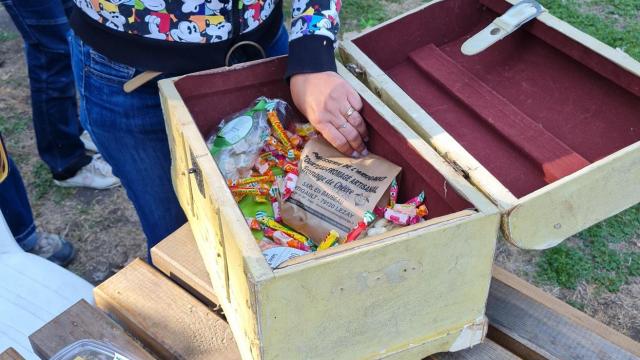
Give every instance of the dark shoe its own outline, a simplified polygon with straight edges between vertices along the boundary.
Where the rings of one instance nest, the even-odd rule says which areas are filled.
[[[34,247],[29,252],[42,257],[58,265],[65,267],[72,261],[75,256],[75,250],[72,244],[55,234],[38,232],[36,235],[37,237],[37,241]]]

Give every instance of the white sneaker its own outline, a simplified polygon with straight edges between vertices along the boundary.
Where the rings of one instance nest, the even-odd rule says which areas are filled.
[[[57,186],[64,187],[83,187],[95,189],[108,189],[120,185],[120,180],[112,174],[111,166],[104,160],[100,154],[94,154],[91,162],[79,170],[74,177],[64,180],[54,180],[54,182]]]
[[[81,135],[80,136],[80,140],[81,140],[83,144],[85,149],[91,152],[97,153],[98,152],[97,148],[95,144],[90,136],[87,131],[83,131]]]

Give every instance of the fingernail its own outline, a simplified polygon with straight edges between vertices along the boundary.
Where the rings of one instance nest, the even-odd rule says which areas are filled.
[[[359,158],[360,156],[360,154],[356,151],[354,151],[351,155],[351,157],[355,158]]]
[[[366,148],[362,151],[361,155],[362,153],[362,156],[368,156],[369,154],[368,150]]]

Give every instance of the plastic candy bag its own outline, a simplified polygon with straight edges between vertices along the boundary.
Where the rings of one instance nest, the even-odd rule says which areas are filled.
[[[268,111],[277,111],[280,119],[285,119],[287,103],[278,99],[269,99],[265,97],[260,97],[254,101],[252,106],[230,116],[222,120],[219,126],[214,133],[210,135],[207,141],[207,145],[225,179],[232,180],[249,177],[267,138],[271,135],[271,129],[268,118]]]

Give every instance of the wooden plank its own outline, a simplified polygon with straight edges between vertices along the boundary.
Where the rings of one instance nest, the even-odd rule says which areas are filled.
[[[24,359],[16,350],[11,347],[0,353],[0,360],[24,360]]]
[[[127,329],[163,359],[241,359],[228,324],[203,304],[142,260],[137,259],[96,288],[94,293],[98,306],[117,318]]]
[[[501,268],[494,266],[493,273],[493,280],[487,305],[487,315],[490,321],[489,338],[521,357],[529,359],[591,359],[596,357],[600,359],[637,359],[640,355],[640,344],[612,329]]]
[[[219,305],[218,299],[213,290],[212,284],[201,255],[195,243],[190,225],[187,223],[166,238],[151,249],[151,255],[154,266],[185,289],[194,296],[203,302],[210,306],[215,307]]]
[[[112,344],[123,352],[141,360],[150,360],[155,358],[147,352],[117,324],[105,314],[84,300],[81,300],[43,326],[29,337],[30,342],[35,353],[43,359],[48,359],[65,347],[76,341],[84,339],[90,339],[107,342]]]
[[[517,360],[521,358],[519,357],[489,339],[485,339],[482,343],[468,349],[455,352],[442,353],[434,354],[427,359],[431,360]]]
[[[524,358],[532,359],[555,358],[553,351],[557,351],[556,339],[567,339],[566,341],[575,341],[579,344],[586,339],[593,341],[605,351],[610,351],[618,347],[623,359],[625,350],[634,357],[640,357],[640,344],[570,306],[501,268],[493,266],[493,284],[489,295],[488,314],[495,325],[490,327],[489,338]],[[551,331],[546,340],[550,338],[555,342],[539,345],[517,333],[520,329],[515,325],[534,324],[541,322],[546,325],[545,331]],[[204,265],[197,256],[184,264],[185,271],[181,273],[183,283],[191,283],[201,281]],[[181,237],[180,242],[182,251],[189,252],[197,246],[187,223],[177,232]],[[569,344],[564,351],[564,358],[577,358],[582,350],[574,345]],[[474,350],[481,354],[502,353],[490,342],[480,350]],[[467,356],[478,355],[470,351],[465,351],[444,355],[439,353],[436,358],[449,358],[454,355]],[[506,319],[502,313],[515,307],[519,311],[513,312]],[[544,350],[543,346],[550,347],[552,351]],[[167,253],[167,257],[173,257],[174,253]],[[539,314],[546,314],[544,319]],[[501,327],[500,323],[508,323]]]
[[[481,118],[532,159],[542,166],[546,182],[551,183],[580,169],[589,165],[588,161],[574,151],[518,109],[488,86],[447,56],[434,45],[430,44],[412,52],[409,57],[421,70],[436,81],[476,113]]]

